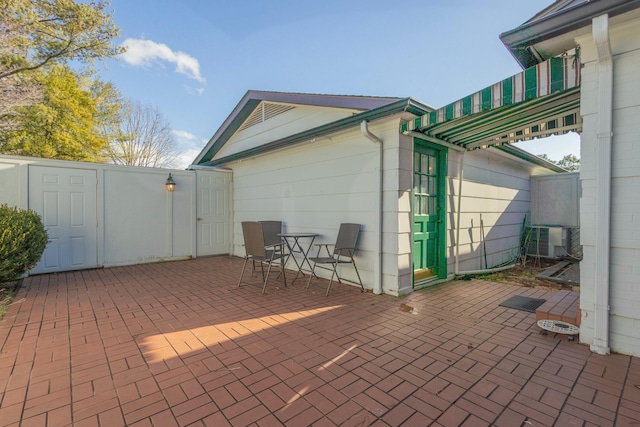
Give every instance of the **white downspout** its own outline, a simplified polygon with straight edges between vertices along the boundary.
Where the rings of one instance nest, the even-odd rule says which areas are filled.
[[[379,150],[379,162],[378,169],[379,175],[377,185],[375,192],[377,213],[376,218],[376,223],[377,232],[376,234],[377,260],[374,264],[374,277],[375,281],[373,289],[374,294],[379,295],[383,293],[382,278],[382,272],[383,250],[382,240],[383,232],[382,228],[383,222],[383,141],[378,137],[369,131],[367,121],[361,121],[361,134],[378,146]]]
[[[592,33],[598,59],[598,122],[596,156],[597,160],[595,246],[595,274],[594,331],[593,342],[590,347],[593,352],[600,354],[609,354],[609,296],[610,228],[611,170],[613,91],[613,60],[609,36],[608,15],[604,14],[593,19]]]
[[[454,269],[455,275],[459,275],[459,262],[460,240],[460,229],[461,207],[462,186],[463,178],[463,174],[464,158],[465,150],[460,153],[459,167],[458,170],[458,179],[459,181],[457,198],[456,217],[456,234],[455,243],[456,247],[455,254],[455,267]]]

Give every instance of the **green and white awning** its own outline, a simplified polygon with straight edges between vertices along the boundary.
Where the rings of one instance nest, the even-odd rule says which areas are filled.
[[[483,148],[488,146],[505,144],[558,134],[581,130],[580,109],[580,63],[575,55],[553,58],[437,110],[426,114],[401,125],[401,132],[418,132],[433,138],[469,149]]]

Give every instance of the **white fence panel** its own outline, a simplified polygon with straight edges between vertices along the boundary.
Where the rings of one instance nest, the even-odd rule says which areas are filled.
[[[50,235],[50,242],[41,261],[30,273],[42,273],[192,258],[198,256],[230,253],[230,217],[229,200],[231,177],[230,172],[205,170],[191,171],[128,167],[105,164],[75,162],[8,156],[0,156],[0,203],[32,209],[40,214]],[[198,251],[204,244],[205,237],[197,230],[197,210],[206,200],[198,200],[196,176],[213,184],[207,209],[215,215],[214,224],[209,230],[205,241],[216,244],[206,250]],[[170,172],[177,184],[174,192],[169,192],[164,184]]]

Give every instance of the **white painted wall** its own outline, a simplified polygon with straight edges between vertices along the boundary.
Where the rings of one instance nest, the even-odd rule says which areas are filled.
[[[411,212],[412,170],[407,174],[405,165],[412,165],[413,159],[413,151],[405,147],[407,137],[399,133],[401,118],[391,118],[385,122],[369,124],[369,130],[383,140],[383,229],[382,284],[383,292],[394,295],[400,295],[407,294],[413,291],[412,251],[413,245]]]
[[[536,225],[560,225],[566,227],[579,227],[579,213],[580,177],[579,172],[571,172],[569,173],[558,173],[533,177],[531,181],[531,214],[530,223]]]
[[[550,171],[513,157],[496,149],[468,151],[465,155],[461,204],[460,261],[460,272],[485,268],[480,225],[480,214],[484,224],[488,266],[493,267],[512,260],[518,253],[523,220],[530,210],[530,176]],[[400,135],[398,151],[399,164],[397,194],[398,208],[398,277],[400,294],[411,292],[413,272],[411,267],[412,229],[411,198],[412,179],[413,137]],[[458,167],[461,154],[449,149],[448,156],[446,238],[447,269],[449,274],[455,271],[456,214],[458,206]],[[385,227],[390,226],[386,220]]]
[[[226,165],[233,170],[233,203],[234,219],[233,238],[235,255],[244,256],[241,221],[282,220],[285,232],[315,232],[320,234],[315,243],[334,243],[340,223],[358,223],[362,225],[356,261],[365,287],[371,288],[373,281],[372,275],[375,249],[373,235],[375,190],[378,149],[367,139],[360,135],[358,131],[345,132],[310,143],[297,145],[292,148]],[[345,267],[342,274],[349,279],[356,279],[352,268]],[[293,269],[293,261],[287,267]]]
[[[320,234],[315,243],[335,243],[340,222],[362,223],[356,260],[365,288],[371,289],[375,283],[374,272],[378,256],[376,241],[378,231],[376,194],[379,177],[379,147],[363,136],[358,128],[266,155],[226,165],[233,170],[234,254],[243,257],[241,222],[247,220],[282,220],[286,232],[316,232]],[[399,260],[399,244],[403,246],[402,251],[410,251],[410,242],[401,243],[398,237],[410,224],[402,225],[398,216],[399,190],[399,130],[400,120],[396,118],[370,124],[369,130],[384,141],[383,249],[382,282],[384,292],[397,295],[400,281],[398,276],[410,268],[409,259]],[[341,274],[354,281],[355,275],[351,267],[344,267]],[[293,268],[292,262],[287,268]]]
[[[612,150],[610,287],[610,327],[609,344],[611,351],[640,356],[640,289],[639,285],[640,271],[640,158],[640,80],[640,19],[635,10],[635,18],[623,24],[614,24],[620,20],[610,20],[610,31],[611,45],[614,56],[613,131]],[[583,131],[581,139],[581,166],[582,196],[580,205],[581,239],[584,255],[581,265],[581,275],[580,304],[583,314],[580,338],[582,342],[592,343],[594,334],[594,308],[596,287],[601,284],[595,282],[595,241],[596,217],[596,156],[598,112],[598,85],[595,47],[590,35],[576,40],[581,48],[582,75],[581,96],[581,113],[583,117]]]
[[[233,254],[243,256],[241,222],[247,220],[282,220],[286,232],[317,232],[321,234],[316,242],[334,242],[340,222],[354,222],[364,224],[356,260],[366,288],[372,288],[374,281],[374,263],[378,262],[376,242],[376,195],[379,155],[378,147],[362,136],[358,127],[323,139],[225,165],[233,170],[234,182],[233,205],[234,215]],[[468,152],[465,162],[465,180],[463,191],[461,269],[480,269],[480,260],[484,258],[480,249],[480,213],[484,222],[488,265],[492,267],[512,259],[517,255],[524,216],[529,213],[529,176],[538,171],[528,163],[493,149]],[[412,230],[411,207],[413,139],[398,133],[400,119],[396,117],[370,123],[369,129],[384,141],[383,224],[383,240],[382,283],[384,292],[394,295],[410,293],[412,289]],[[453,210],[457,188],[457,155],[450,151],[448,178],[447,252],[449,271],[453,272],[455,215]],[[353,279],[352,269],[346,268],[344,274]]]
[[[188,259],[196,256],[196,171],[125,167],[106,164],[74,162],[9,156],[0,156],[0,202],[23,208],[29,208],[29,168],[33,166],[45,166],[54,168],[95,170],[97,178],[96,198],[97,202],[97,240],[98,266],[116,266],[170,260]],[[178,186],[172,194],[165,189],[165,182],[170,172]],[[222,174],[228,182],[228,172],[200,170],[197,174]]]
[[[165,170],[146,170],[142,173],[134,168],[115,169],[103,170],[104,212],[104,266],[110,266],[142,263],[176,259],[186,259],[194,256],[195,234],[195,177],[192,172],[182,171],[170,171],[177,184],[173,193],[167,191],[164,184],[169,172]]]
[[[464,159],[464,177],[462,187],[460,226],[460,249],[459,268],[460,272],[494,267],[514,260],[518,255],[523,222],[530,212],[530,177],[534,172],[534,166],[495,149],[468,151]],[[457,152],[449,151],[449,173],[448,182],[447,253],[449,274],[455,271],[455,262],[456,214],[458,207],[458,167],[461,155]],[[486,249],[486,265],[484,252]]]
[[[17,206],[21,208],[28,208],[28,192],[27,188],[29,179],[28,172],[28,159],[0,155],[0,205],[5,203],[11,206]]]

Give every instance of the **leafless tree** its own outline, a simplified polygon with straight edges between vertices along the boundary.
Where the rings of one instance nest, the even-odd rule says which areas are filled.
[[[157,108],[143,105],[136,101],[128,101],[123,106],[118,129],[111,131],[111,141],[106,154],[112,163],[124,165],[147,167],[170,167],[174,166],[177,153],[176,142],[168,122]]]

